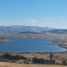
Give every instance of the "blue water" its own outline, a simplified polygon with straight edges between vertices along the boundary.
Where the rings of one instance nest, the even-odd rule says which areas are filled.
[[[67,50],[65,49],[53,44],[52,41],[53,40],[47,39],[11,39],[17,42],[11,43],[0,43],[0,51],[3,51],[6,52],[4,51],[9,52],[61,52]]]

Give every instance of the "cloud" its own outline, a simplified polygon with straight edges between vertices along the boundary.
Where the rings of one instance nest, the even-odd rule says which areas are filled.
[[[23,25],[30,26],[40,26],[45,27],[58,28],[67,28],[67,25],[66,21],[65,21],[60,18],[64,18],[64,16],[56,16],[58,17],[54,16],[56,17],[45,17],[45,19],[26,19],[23,23]]]
[[[46,17],[45,19],[48,21],[53,21],[57,18],[53,17]]]
[[[45,17],[45,20],[48,21],[52,22],[53,21],[57,21],[58,22],[63,20],[64,21],[65,16],[48,16],[50,17]]]
[[[65,16],[61,16],[62,20],[64,17]]]
[[[56,20],[54,19],[56,18],[51,18],[52,21]]]
[[[50,18],[48,17],[44,18],[47,20],[50,20]]]

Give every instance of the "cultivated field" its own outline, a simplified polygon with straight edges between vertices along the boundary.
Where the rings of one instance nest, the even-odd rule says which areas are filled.
[[[67,67],[67,66],[59,65],[47,65],[35,64],[22,64],[10,63],[4,62],[0,62],[0,67]]]

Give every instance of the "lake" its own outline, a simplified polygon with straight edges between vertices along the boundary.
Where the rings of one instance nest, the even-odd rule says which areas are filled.
[[[52,42],[54,41],[51,39],[31,39],[33,38],[29,39],[31,38],[21,39],[12,38],[12,40],[17,41],[13,43],[0,43],[0,51],[9,52],[61,52],[67,50],[64,48],[62,48],[56,45],[55,46]]]

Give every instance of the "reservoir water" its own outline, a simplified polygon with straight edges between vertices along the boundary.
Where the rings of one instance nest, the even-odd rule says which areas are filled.
[[[64,48],[62,48],[58,46],[53,44],[51,39],[28,39],[30,38],[26,39],[17,39],[13,38],[15,39],[11,39],[15,41],[14,43],[0,43],[0,51],[9,52],[61,52],[67,50]]]

